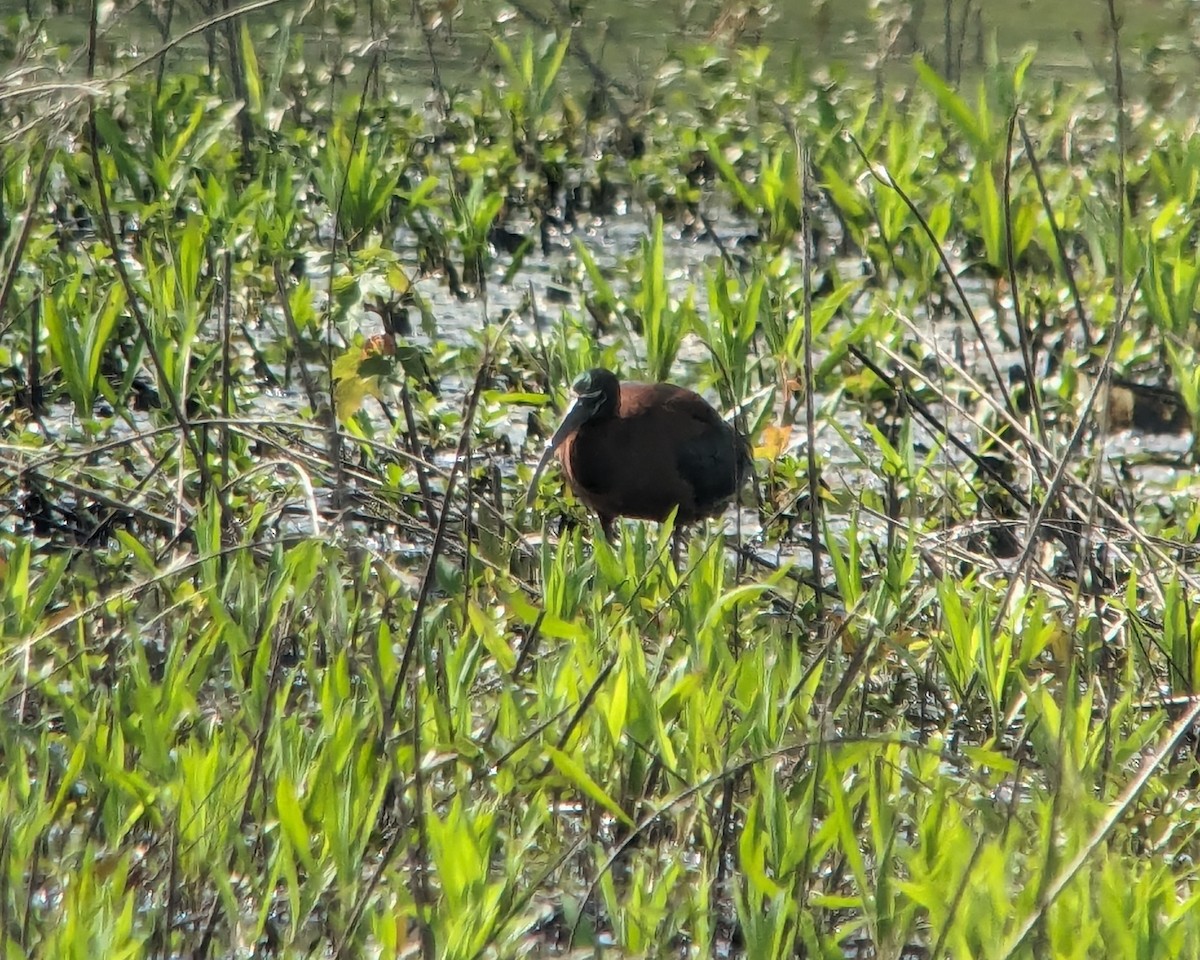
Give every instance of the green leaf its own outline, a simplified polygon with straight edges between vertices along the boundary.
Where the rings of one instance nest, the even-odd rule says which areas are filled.
[[[921,83],[935,98],[944,111],[955,121],[958,129],[972,145],[977,154],[986,156],[991,151],[991,132],[981,126],[979,119],[956,90],[928,65],[921,55],[914,57],[914,67]]]
[[[276,782],[275,799],[276,809],[282,829],[289,843],[309,871],[315,869],[315,863],[310,850],[311,838],[293,782],[286,774],[280,773]]]
[[[244,17],[241,21],[241,49],[243,61],[243,71],[247,87],[248,107],[254,117],[261,118],[263,112],[261,75],[248,20]]]
[[[628,826],[635,826],[634,822],[620,807],[572,757],[552,746],[547,746],[546,751],[558,772],[590,799],[602,806]]]

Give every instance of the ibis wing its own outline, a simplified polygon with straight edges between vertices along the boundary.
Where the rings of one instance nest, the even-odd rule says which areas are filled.
[[[695,432],[679,445],[677,458],[679,471],[691,483],[696,508],[701,513],[718,508],[734,496],[745,474],[748,457],[744,440],[737,437],[733,429],[713,412],[711,417],[698,417]]]

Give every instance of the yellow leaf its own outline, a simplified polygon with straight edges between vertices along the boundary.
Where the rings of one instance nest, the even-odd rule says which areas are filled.
[[[763,459],[773,461],[777,459],[786,447],[791,435],[792,426],[767,425],[762,432],[762,443],[754,449],[754,455],[756,459]]]
[[[387,281],[392,290],[399,295],[403,295],[407,293],[411,290],[411,281],[403,269],[399,266],[394,264],[388,267],[386,274]]]
[[[347,379],[358,376],[358,367],[362,358],[360,350],[352,347],[344,352],[334,360],[331,372],[335,380]]]
[[[339,420],[345,421],[352,417],[361,407],[367,396],[380,397],[379,378],[375,377],[364,378],[356,376],[352,376],[338,381],[335,390],[335,401]]]

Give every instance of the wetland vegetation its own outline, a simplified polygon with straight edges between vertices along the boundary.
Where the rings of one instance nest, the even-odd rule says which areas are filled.
[[[1200,643],[1195,431],[1200,415],[1196,14],[1191,4],[1064,3],[1080,36],[1035,48],[977,4],[874,3],[851,25],[838,4],[621,4],[401,2],[23,2],[0,21],[0,418],[0,934],[4,957],[439,956],[1158,958],[1200,955],[1197,897]],[[579,373],[594,366],[697,388],[752,438],[756,475],[739,506],[693,531],[676,567],[669,526],[626,522],[612,545],[554,475],[523,510],[530,473]]]

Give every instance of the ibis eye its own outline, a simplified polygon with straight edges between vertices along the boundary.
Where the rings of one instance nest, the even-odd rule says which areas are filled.
[[[574,393],[579,396],[587,396],[592,395],[598,391],[592,390],[591,378],[589,374],[584,374],[575,381],[572,388]]]

